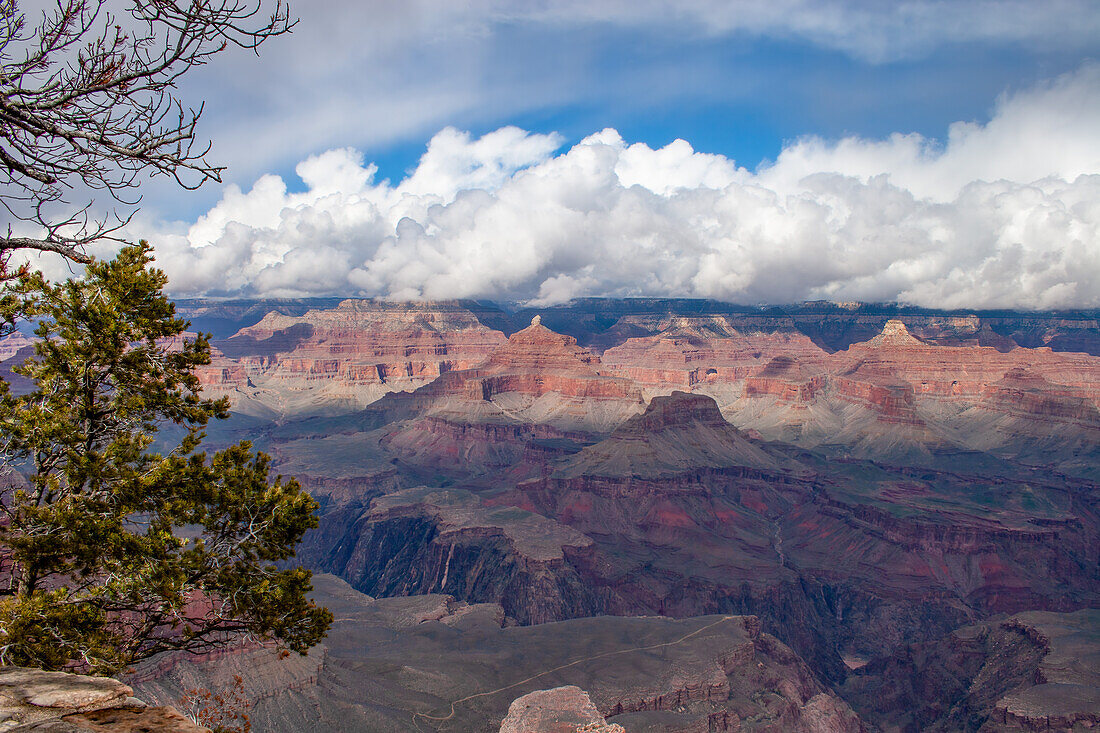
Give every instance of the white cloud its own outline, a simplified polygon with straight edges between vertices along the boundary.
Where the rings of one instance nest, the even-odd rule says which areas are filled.
[[[507,127],[479,138],[448,128],[433,138],[418,167],[397,184],[375,181],[375,169],[351,149],[334,150],[303,161],[296,169],[307,190],[293,194],[278,176],[262,176],[248,193],[228,186],[221,201],[184,234],[160,236],[157,256],[177,296],[219,293],[278,296],[338,294],[408,298],[483,297],[553,303],[584,295],[665,295],[710,297],[742,302],[788,302],[811,298],[899,300],[932,307],[1100,307],[1100,67],[1088,64],[1076,73],[999,101],[989,124],[957,123],[943,144],[906,134],[882,140],[801,140],[787,147],[772,166],[751,173],[721,156],[697,153],[682,139],[658,150],[626,143],[614,129],[600,132],[559,153],[560,139]]]
[[[230,166],[228,174],[240,182],[324,148],[352,144],[369,149],[416,141],[448,124],[487,126],[525,114],[580,105],[611,110],[637,104],[645,112],[681,102],[686,89],[717,104],[760,92],[739,60],[716,67],[692,54],[701,39],[750,53],[759,39],[838,51],[862,62],[912,61],[967,46],[1029,54],[1078,58],[1096,53],[1100,45],[1100,5],[1093,0],[693,0],[563,0],[528,2],[509,0],[409,0],[397,3],[328,0],[292,5],[301,21],[292,34],[265,45],[259,60],[251,53],[230,51],[181,80],[183,99],[192,103],[209,102],[200,134],[213,140],[213,160]],[[770,94],[792,95],[795,105],[820,99],[778,69],[762,81]],[[814,92],[859,95],[858,81],[839,79],[813,83]],[[147,203],[162,202],[169,211],[180,196],[176,188],[153,184],[145,189]],[[644,49],[666,43],[681,49],[683,53],[647,55]],[[639,59],[627,64],[614,62],[628,51]],[[989,69],[975,76],[998,76]]]
[[[1100,32],[1100,15],[1095,4],[1085,0],[891,0],[887,2],[858,0],[683,0],[674,4],[660,0],[560,0],[517,11],[498,10],[512,18],[573,23],[584,20],[637,25],[661,23],[670,28],[680,24],[694,24],[711,34],[745,33],[758,36],[800,39],[872,62],[883,62],[923,55],[944,44],[970,41],[1022,43],[1044,47],[1090,46]]]
[[[772,168],[762,173],[761,180],[766,184],[786,191],[814,172],[831,171],[866,179],[874,175],[887,174],[892,182],[920,196],[943,201],[954,199],[965,185],[975,180],[1029,182],[1053,175],[1072,180],[1079,175],[1100,172],[1100,134],[1096,128],[1100,117],[1100,63],[1087,63],[1076,72],[998,100],[991,121],[984,126],[971,122],[952,123],[945,144],[913,134],[896,134],[881,142],[849,137],[833,144],[811,136],[785,148]]]

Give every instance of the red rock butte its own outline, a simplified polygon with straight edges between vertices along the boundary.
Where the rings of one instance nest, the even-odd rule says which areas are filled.
[[[331,310],[313,310],[298,318],[270,312],[259,323],[239,330],[233,337],[219,342],[212,364],[197,371],[206,390],[216,395],[227,394],[239,411],[284,414],[343,411],[367,405],[388,392],[413,389],[430,382],[445,372],[475,367],[506,340],[503,333],[483,326],[470,311],[450,303],[401,304],[348,300]]]

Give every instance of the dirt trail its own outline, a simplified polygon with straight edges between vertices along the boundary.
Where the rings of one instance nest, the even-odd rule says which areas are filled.
[[[587,662],[618,655],[675,646],[709,629],[736,617],[734,616],[724,616],[716,621],[693,631],[673,641],[606,652],[578,659],[568,663],[543,671],[524,679],[494,690],[477,693],[461,698],[450,703],[450,712],[444,716],[435,716],[424,713],[415,713],[415,718],[421,718],[439,723],[446,722],[455,716],[457,706],[464,703],[477,698],[491,696],[525,684],[546,675],[556,672]]]

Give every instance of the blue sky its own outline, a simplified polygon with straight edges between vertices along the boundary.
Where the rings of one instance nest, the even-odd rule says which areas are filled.
[[[1100,5],[1090,0],[736,0],[543,0],[536,2],[413,0],[402,3],[297,0],[291,8],[301,21],[292,35],[272,40],[259,54],[225,54],[185,79],[183,98],[206,101],[202,132],[214,141],[214,158],[229,165],[225,186],[184,193],[159,183],[149,187],[137,226],[156,233],[177,295],[357,295],[403,298],[494,297],[547,303],[584,295],[688,295],[751,302],[818,298],[891,300],[956,307],[1100,307],[1100,213],[1088,205],[1100,181]]]
[[[804,135],[882,137],[894,132],[915,132],[942,139],[949,124],[961,120],[987,121],[997,96],[1076,69],[1085,59],[1100,58],[1100,7],[1091,1],[865,2],[846,0],[649,3],[569,2],[539,4],[477,0],[465,3],[416,2],[401,10],[391,3],[327,0],[291,5],[300,22],[293,35],[272,41],[258,58],[245,54],[218,60],[188,80],[185,93],[208,100],[205,132],[213,138],[216,152],[230,164],[229,179],[245,185],[265,171],[292,177],[293,165],[306,155],[341,146],[355,147],[380,166],[380,175],[397,179],[414,166],[431,135],[448,124],[479,134],[510,124],[535,132],[560,132],[569,143],[605,127],[617,128],[627,139],[657,147],[681,137],[701,151],[723,154],[750,168],[777,156],[784,143]],[[841,34],[813,15],[827,7],[835,22],[852,30]],[[209,202],[217,193],[205,190],[187,209]]]

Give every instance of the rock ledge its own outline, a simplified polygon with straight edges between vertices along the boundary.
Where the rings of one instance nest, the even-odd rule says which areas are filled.
[[[501,726],[500,733],[576,733],[582,731],[586,733],[624,733],[623,727],[617,724],[608,724],[589,697],[587,693],[577,686],[563,686],[547,690],[534,691],[513,701]]]
[[[151,707],[132,697],[133,689],[113,678],[94,677],[19,667],[0,667],[0,733],[96,733],[107,730],[117,733],[143,732],[168,733],[209,733],[208,729],[197,726],[171,707]]]

